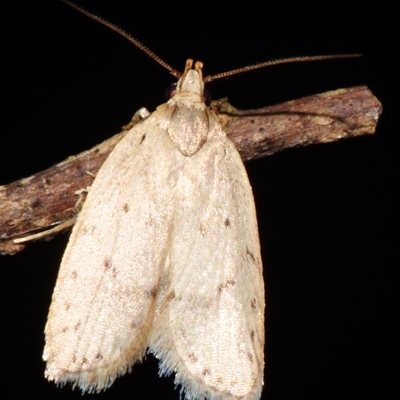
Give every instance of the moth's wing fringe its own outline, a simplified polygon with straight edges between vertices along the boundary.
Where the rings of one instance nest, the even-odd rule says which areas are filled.
[[[176,372],[175,383],[182,386],[181,392],[187,400],[255,400],[260,398],[263,383],[264,311],[264,291],[259,241],[253,196],[243,164],[235,148],[223,132],[216,131],[214,138],[209,138],[200,151],[187,159],[176,188],[176,206],[173,218],[169,260],[165,270],[169,271],[168,286],[165,290],[165,300],[157,312],[151,336],[150,349],[160,360],[160,375],[167,375]]]
[[[45,375],[48,379],[60,384],[71,382],[74,387],[78,386],[84,392],[98,392],[109,387],[118,376],[130,371],[133,364],[141,360],[146,351],[156,306],[156,299],[162,268],[165,262],[167,241],[169,237],[173,206],[175,160],[171,156],[174,147],[167,133],[157,125],[157,112],[136,126],[121,140],[98,173],[73,231],[61,264],[46,327],[46,342],[43,358],[47,363]],[[149,174],[157,178],[150,179]]]
[[[57,386],[63,386],[68,383],[72,383],[72,389],[79,388],[82,392],[93,393],[99,393],[109,388],[118,377],[123,375],[127,372],[131,372],[133,364],[141,359],[131,361],[125,368],[115,368],[116,373],[110,375],[110,367],[104,368],[94,371],[85,371],[78,374],[70,373],[63,373],[62,377],[58,379],[53,376],[46,376],[48,380],[56,382]]]

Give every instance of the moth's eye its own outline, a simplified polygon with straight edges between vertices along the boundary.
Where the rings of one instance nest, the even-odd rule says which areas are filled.
[[[203,98],[204,102],[208,108],[210,105],[212,101],[212,96],[210,91],[205,87],[203,91]]]
[[[165,92],[165,96],[166,100],[168,100],[174,96],[176,92],[177,82],[170,84],[167,88]]]
[[[177,84],[178,83],[172,83],[172,84],[168,86],[165,92],[165,96],[166,100],[168,100],[174,96],[176,92]],[[206,88],[204,88],[203,95],[203,99],[206,105],[208,106],[211,104],[212,98],[210,91]]]

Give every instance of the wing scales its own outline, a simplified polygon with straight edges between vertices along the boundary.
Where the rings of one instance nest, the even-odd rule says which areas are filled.
[[[116,147],[104,164],[95,180],[73,231],[63,259],[53,297],[46,329],[46,345],[43,358],[47,361],[46,377],[62,384],[69,380],[85,391],[99,391],[109,386],[117,376],[127,371],[134,362],[141,359],[146,350],[154,313],[156,296],[162,268],[166,255],[166,244],[168,240],[172,215],[174,186],[178,175],[175,166],[173,146],[166,131],[157,126],[157,112],[131,130]]]
[[[162,373],[176,372],[176,383],[182,384],[186,399],[259,399],[262,390],[264,333],[264,292],[260,251],[254,203],[251,188],[241,159],[235,148],[216,123],[207,141],[200,151],[185,160],[176,188],[176,206],[173,218],[169,261],[164,272],[170,279],[165,288],[165,300],[158,311],[151,338],[150,349],[161,359],[160,368]]]

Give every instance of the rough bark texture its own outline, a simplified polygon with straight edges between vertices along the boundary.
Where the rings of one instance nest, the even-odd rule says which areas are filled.
[[[224,130],[235,144],[244,161],[267,156],[288,148],[316,143],[325,143],[355,136],[374,133],[382,108],[381,104],[365,86],[341,89],[255,110],[241,111],[224,102],[219,110],[219,118]],[[32,176],[0,187],[0,254],[14,254],[23,249],[26,244],[14,242],[39,233],[40,237],[49,237],[73,225],[77,215],[79,196],[76,192],[90,186],[99,168],[125,132],[122,132],[95,147],[76,156],[71,156],[66,160]]]

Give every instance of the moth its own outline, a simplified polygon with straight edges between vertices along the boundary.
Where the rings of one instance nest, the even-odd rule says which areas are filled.
[[[176,373],[175,382],[182,385],[187,399],[256,399],[260,397],[263,379],[264,317],[264,290],[257,224],[253,196],[244,166],[235,147],[222,130],[217,118],[204,104],[201,64],[188,60],[175,95],[141,123],[132,128],[115,148],[99,171],[73,230],[61,264],[46,327],[46,344],[43,358],[47,362],[46,377],[58,383],[71,382],[85,391],[99,391],[108,387],[119,376],[130,370],[132,365],[143,358],[148,348],[160,361],[160,373],[165,374]]]
[[[173,97],[127,133],[106,160],[96,177],[71,234],[60,268],[45,329],[46,341],[43,358],[47,362],[45,377],[60,384],[70,382],[85,392],[98,392],[109,387],[118,376],[130,371],[133,364],[143,359],[148,349],[160,360],[160,374],[175,373],[175,383],[181,385],[186,399],[260,399],[263,384],[264,350],[264,286],[256,215],[252,191],[243,163],[236,149],[224,132],[214,112],[207,108],[203,99],[202,63],[188,60]]]
[[[179,78],[174,96],[149,116],[130,129],[114,149],[99,171],[74,227],[62,261],[53,295],[45,331],[46,341],[43,358],[47,362],[45,376],[59,384],[69,383],[85,392],[99,392],[109,387],[117,377],[131,371],[133,364],[142,360],[148,350],[158,358],[161,375],[175,374],[175,381],[186,399],[231,400],[255,400],[260,398],[263,385],[264,357],[264,286],[256,214],[252,190],[242,161],[235,147],[223,131],[215,113],[205,105],[203,95],[205,82],[236,73],[279,63],[345,57],[341,55],[290,58],[258,64],[203,79],[202,63],[188,60],[181,75],[135,39],[113,25],[67,1],[61,0],[124,36]]]

